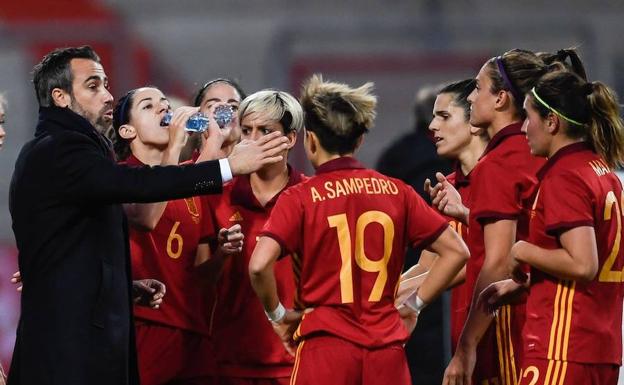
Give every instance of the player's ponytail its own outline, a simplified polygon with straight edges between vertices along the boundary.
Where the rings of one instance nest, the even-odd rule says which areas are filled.
[[[620,109],[616,94],[611,89],[601,82],[586,83],[585,92],[588,92],[588,99],[590,107],[590,129],[591,141],[595,149],[604,159],[610,167],[621,167],[624,163],[624,125],[620,116]]]
[[[533,106],[543,118],[552,112],[560,118],[564,132],[568,137],[587,141],[612,169],[624,165],[624,125],[619,114],[619,105],[615,93],[608,87],[600,82],[587,82],[574,73],[567,71],[557,71],[546,75],[540,79],[529,94]]]

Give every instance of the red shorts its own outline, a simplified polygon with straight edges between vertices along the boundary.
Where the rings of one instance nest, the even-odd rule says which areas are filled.
[[[477,348],[477,359],[473,376],[473,383],[480,385],[516,385],[519,374],[522,349],[521,333],[524,320],[524,305],[505,305],[499,309],[497,316],[482,338]]]
[[[165,384],[188,385],[214,385],[215,381],[213,375],[215,367],[214,359],[208,338],[199,334],[175,328],[140,321],[136,321],[136,340],[140,379],[142,385],[161,385]]]
[[[522,366],[519,385],[591,385],[595,384],[604,385],[616,385],[618,382],[619,366],[611,364],[586,364],[571,362],[534,358],[526,358]]]
[[[316,336],[303,339],[298,347],[291,381],[291,385],[315,385],[320,384],[363,385],[412,384],[403,346],[397,344],[377,349],[368,349],[334,336]]]
[[[290,377],[276,378],[246,378],[224,377],[220,377],[218,380],[218,385],[289,385],[290,381]]]

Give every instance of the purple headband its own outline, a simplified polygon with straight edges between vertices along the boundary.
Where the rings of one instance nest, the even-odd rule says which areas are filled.
[[[501,75],[504,84],[517,100],[521,100],[521,95],[513,85],[505,70],[502,57],[498,55],[495,59],[499,72]]]

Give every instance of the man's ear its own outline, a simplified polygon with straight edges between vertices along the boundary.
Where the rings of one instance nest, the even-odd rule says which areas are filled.
[[[118,130],[119,134],[120,137],[126,140],[130,140],[134,139],[137,135],[136,129],[131,125],[129,124],[125,124],[121,126],[120,126]]]
[[[67,92],[63,90],[60,88],[54,88],[51,92],[52,99],[55,106],[63,108],[69,107],[71,104],[71,95]]]

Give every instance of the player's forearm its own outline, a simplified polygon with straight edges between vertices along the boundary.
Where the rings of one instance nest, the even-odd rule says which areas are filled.
[[[507,264],[487,262],[487,259],[478,276],[473,295],[471,308],[458,344],[458,348],[468,349],[476,347],[489,326],[493,318],[492,315],[486,313],[477,307],[476,303],[481,292],[492,283],[508,278]]]
[[[252,269],[251,264],[250,266],[249,273],[252,286],[264,308],[266,312],[271,312],[276,309],[280,302],[277,291],[277,287],[273,270],[273,265],[265,269]]]
[[[195,263],[196,271],[201,278],[204,282],[216,283],[220,277],[222,273],[225,260],[228,257],[222,254],[218,249],[214,254],[209,254],[208,257],[200,255],[200,249],[198,246],[198,254]]]
[[[203,141],[199,156],[196,162],[200,162],[205,161],[226,157],[228,155],[222,149],[223,139],[219,137],[209,137]]]
[[[458,273],[465,265],[468,255],[467,250],[463,250],[461,247],[456,250],[449,250],[439,257],[432,266],[427,275],[418,292],[419,297],[426,303],[430,303],[449,287],[450,284]]]
[[[448,288],[449,289],[459,285],[465,282],[466,276],[466,268],[465,264],[459,272],[458,272],[449,285]]]
[[[525,246],[522,251],[516,256],[516,260],[530,265],[537,269],[555,277],[562,279],[580,280],[589,281],[595,277],[595,270],[580,258],[576,258],[565,249],[561,248],[557,249],[545,249],[531,243],[525,242]]]
[[[167,205],[167,202],[159,202],[157,203],[138,203],[124,204],[124,210],[128,218],[129,224],[136,229],[143,231],[153,231],[163,214]]]

